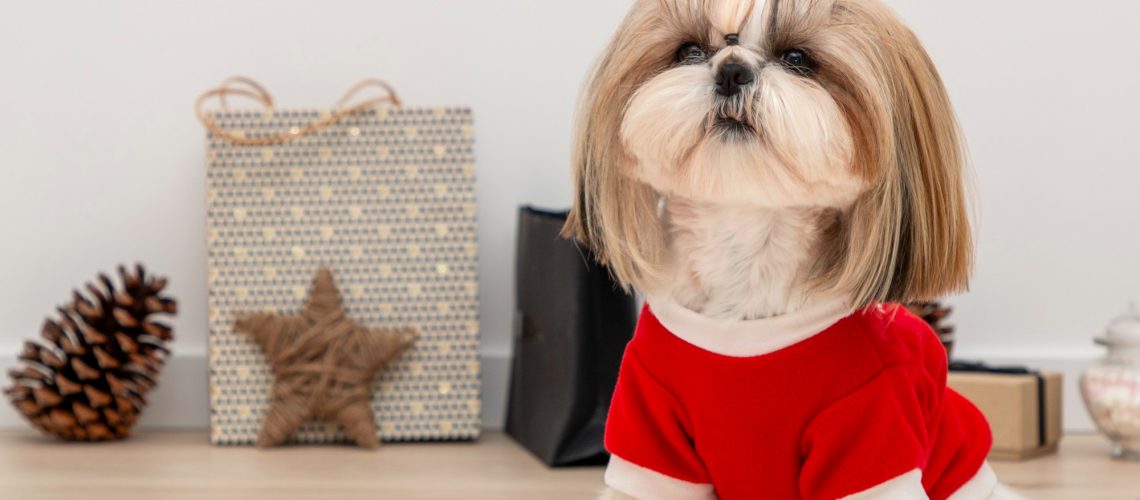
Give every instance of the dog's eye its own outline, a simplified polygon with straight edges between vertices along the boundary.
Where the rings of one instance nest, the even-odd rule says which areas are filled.
[[[800,49],[790,49],[781,54],[781,60],[788,66],[803,72],[812,71],[814,64],[813,62],[806,52]]]
[[[679,47],[676,53],[676,62],[682,64],[696,64],[704,62],[708,59],[708,53],[701,45],[693,42],[683,44]]]

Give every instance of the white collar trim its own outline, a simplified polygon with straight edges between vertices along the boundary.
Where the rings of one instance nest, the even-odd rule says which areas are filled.
[[[760,356],[781,350],[818,335],[855,311],[845,300],[836,298],[823,299],[810,303],[795,313],[757,320],[724,321],[707,317],[684,307],[668,297],[650,297],[648,301],[652,313],[667,330],[675,336],[697,347],[720,355],[739,358]]]

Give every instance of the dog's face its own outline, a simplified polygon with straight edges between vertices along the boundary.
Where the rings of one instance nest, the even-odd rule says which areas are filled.
[[[873,66],[864,55],[865,50],[881,51],[883,47],[868,46],[870,26],[853,24],[842,3],[829,0],[663,0],[643,2],[637,7],[636,20],[622,27],[634,53],[654,60],[641,82],[624,82],[636,86],[624,108],[620,129],[623,145],[635,161],[632,174],[664,193],[704,202],[759,205],[773,207],[798,206],[847,207],[867,186],[866,170],[855,167],[856,139],[866,133],[850,118],[873,111],[861,108],[856,96],[879,95],[890,82],[873,76]]]
[[[848,291],[856,304],[930,296],[964,286],[970,263],[970,238],[962,185],[963,158],[954,117],[939,75],[917,38],[878,0],[637,0],[612,42],[587,89],[580,118],[576,164],[577,199],[566,231],[594,248],[623,283],[641,288],[661,274],[669,245],[656,210],[660,197],[678,197],[705,203],[774,208],[819,207],[839,212],[831,247],[819,249],[818,274]]]

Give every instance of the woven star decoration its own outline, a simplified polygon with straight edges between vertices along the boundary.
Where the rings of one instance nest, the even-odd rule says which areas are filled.
[[[275,372],[270,409],[263,422],[257,445],[263,447],[278,445],[293,435],[302,424],[314,419],[338,423],[357,445],[367,448],[379,447],[375,424],[375,418],[370,403],[374,378],[390,362],[411,346],[415,338],[415,329],[369,329],[346,316],[331,270],[322,267],[316,275],[308,301],[299,315],[289,316],[264,313],[243,315],[236,320],[236,330],[252,337],[264,350]]]

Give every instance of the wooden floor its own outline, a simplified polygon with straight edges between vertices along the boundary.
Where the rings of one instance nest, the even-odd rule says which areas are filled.
[[[295,447],[264,451],[246,448],[221,448],[208,445],[204,432],[140,432],[128,442],[91,445],[65,444],[23,432],[0,433],[0,498],[28,500],[43,499],[273,499],[462,499],[527,500],[592,499],[600,489],[602,469],[590,468],[550,471],[501,434],[489,434],[476,444],[439,444],[387,445],[375,453],[347,447]],[[1110,461],[1105,441],[1095,436],[1077,436],[1063,442],[1061,454],[1023,463],[993,463],[1002,480],[1032,499],[1050,500],[1140,499],[1140,464]]]

